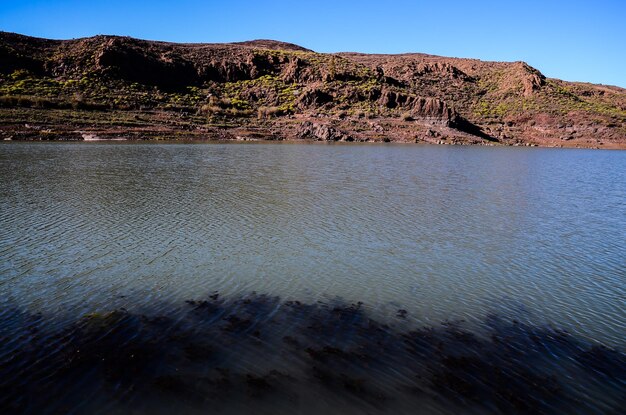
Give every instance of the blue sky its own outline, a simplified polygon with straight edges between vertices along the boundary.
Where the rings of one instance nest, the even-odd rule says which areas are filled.
[[[0,0],[0,29],[34,36],[63,39],[105,34],[127,35],[140,38],[184,42],[224,42],[266,38],[293,42],[320,52],[353,51],[380,53],[421,52],[447,56],[470,57],[486,60],[509,61],[524,60],[548,76],[569,80],[626,86],[626,0],[562,1],[444,1],[326,1],[189,1],[50,0],[44,1]]]

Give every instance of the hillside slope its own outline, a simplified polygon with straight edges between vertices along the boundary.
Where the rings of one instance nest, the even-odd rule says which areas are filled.
[[[267,40],[260,40],[229,44],[182,44],[140,40],[126,37],[104,36],[58,41],[0,32],[0,139],[176,138],[269,139],[305,139],[343,141],[381,141],[560,146],[626,148],[626,90],[618,87],[567,82],[548,78],[523,62],[506,63],[441,57],[422,54],[376,55],[352,53],[322,54],[291,44]]]

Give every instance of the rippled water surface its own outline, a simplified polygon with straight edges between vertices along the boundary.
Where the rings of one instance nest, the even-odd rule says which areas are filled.
[[[0,347],[0,368],[17,376],[0,383],[6,392],[4,406],[16,412],[82,413],[201,411],[212,405],[221,412],[346,412],[439,413],[549,412],[611,413],[626,404],[624,351],[626,339],[626,152],[610,151],[398,145],[56,143],[3,143],[0,147],[0,327],[4,346]],[[53,390],[42,379],[57,379],[64,397],[57,406],[23,402],[28,390]],[[148,357],[129,373],[104,366],[100,377],[92,369],[127,352]],[[513,392],[499,390],[497,384],[526,379]],[[161,333],[174,333],[188,343],[166,342]],[[90,352],[97,359],[75,360],[79,349]],[[539,406],[523,407],[531,395]],[[155,396],[170,396],[165,407]],[[512,349],[532,353],[511,357]],[[545,390],[527,389],[534,384],[544,385]]]

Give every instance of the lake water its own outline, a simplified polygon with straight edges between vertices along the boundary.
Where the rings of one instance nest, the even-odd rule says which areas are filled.
[[[49,413],[204,412],[208,406],[222,413],[362,413],[499,413],[523,412],[616,413],[626,402],[626,151],[402,145],[227,143],[169,144],[145,143],[1,143],[0,148],[0,320],[0,391],[7,390],[0,406],[14,412]],[[130,349],[134,357],[108,365]],[[510,391],[497,389],[502,382],[512,384]],[[41,398],[30,401],[23,396],[35,393]]]

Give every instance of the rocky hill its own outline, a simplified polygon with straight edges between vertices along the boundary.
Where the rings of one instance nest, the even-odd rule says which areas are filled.
[[[618,87],[569,82],[548,78],[523,62],[487,62],[471,59],[448,58],[422,54],[377,55],[353,53],[321,54],[289,43],[264,40],[227,44],[183,44],[140,40],[126,37],[104,36],[58,41],[0,32],[0,139],[85,139],[108,138],[172,139],[302,139],[344,141],[372,141],[427,142],[453,144],[524,145],[626,148],[626,90]]]

